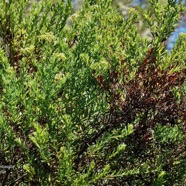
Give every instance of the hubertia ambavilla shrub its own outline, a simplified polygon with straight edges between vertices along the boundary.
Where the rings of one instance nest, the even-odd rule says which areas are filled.
[[[185,86],[186,34],[181,34],[172,51],[168,53],[162,43],[169,37],[184,8],[174,0],[170,0],[162,5],[156,0],[148,0],[153,8],[143,15],[144,23],[151,31],[152,39],[145,39],[140,36],[136,23],[139,19],[138,12],[134,9],[129,9],[126,17],[122,16],[112,4],[111,0],[93,1],[95,2],[85,1],[81,10],[73,14],[70,0],[66,1],[56,0],[54,5],[50,0],[31,3],[27,0],[10,1],[0,0],[0,101],[0,178],[2,185],[65,185],[69,186],[112,185],[186,185],[186,179],[185,126],[186,126]],[[71,25],[67,25],[67,19],[71,21]]]

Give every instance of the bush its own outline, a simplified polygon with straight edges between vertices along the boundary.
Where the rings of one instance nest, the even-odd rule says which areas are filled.
[[[11,1],[2,0],[0,4],[1,9],[0,18],[0,115],[0,166],[2,185],[70,185],[75,186],[86,185],[186,185],[186,156],[185,152],[186,112],[185,86],[186,34],[181,34],[172,51],[168,53],[165,47],[164,42],[170,35],[183,10],[182,5],[178,5],[175,0],[169,0],[167,4],[161,5],[156,1],[148,0],[153,10],[144,14],[144,22],[151,31],[152,39],[148,40],[139,36],[136,24],[138,20],[138,12],[131,8],[125,18],[112,5],[112,1],[108,0],[98,1],[86,1],[81,10],[71,15],[72,10],[71,1],[56,0],[55,3],[49,0],[33,3],[27,0]],[[70,19],[71,25],[66,24]]]

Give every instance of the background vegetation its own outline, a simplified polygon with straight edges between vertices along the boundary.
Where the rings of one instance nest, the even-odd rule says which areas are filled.
[[[163,5],[156,0],[148,0],[150,9],[143,13],[144,23],[150,31],[151,39],[146,39],[140,35],[137,24],[140,18],[138,11],[132,8],[128,9],[127,15],[123,17],[110,0],[96,1],[85,1],[81,10],[73,14],[71,1],[56,0],[55,3],[49,0],[31,4],[28,0],[10,1],[0,0],[0,25],[0,155],[0,178],[2,185],[67,185],[78,186],[97,185],[186,185],[186,161],[185,144],[186,116],[185,82],[186,72],[185,68],[186,52],[186,34],[181,34],[170,54],[166,49],[164,43],[172,32],[184,9],[182,5],[173,0],[169,0]],[[67,25],[67,21],[71,20],[71,25]]]

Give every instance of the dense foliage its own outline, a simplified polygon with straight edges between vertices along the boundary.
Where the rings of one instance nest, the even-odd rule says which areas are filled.
[[[185,94],[186,86],[185,82],[186,72],[186,34],[181,34],[175,45],[174,49],[169,53],[165,49],[164,42],[169,37],[183,10],[182,4],[177,5],[175,0],[170,0],[162,5],[156,0],[149,0],[150,10],[143,14],[144,24],[151,30],[152,39],[145,39],[140,36],[136,24],[139,20],[138,13],[135,9],[128,9],[128,15],[123,17],[113,5],[111,0],[86,1],[81,10],[73,14],[70,0],[66,1],[58,0],[54,1],[48,0],[32,3],[28,0],[0,0],[0,140],[0,178],[2,185],[64,185],[68,186],[109,185],[186,185],[186,143],[185,139],[186,125],[186,101]],[[71,24],[67,24],[70,20]]]

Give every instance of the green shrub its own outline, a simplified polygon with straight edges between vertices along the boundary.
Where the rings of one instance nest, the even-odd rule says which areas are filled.
[[[127,17],[123,17],[112,5],[112,0],[94,1],[85,1],[81,10],[73,14],[71,2],[58,0],[54,1],[47,0],[31,4],[29,0],[13,1],[0,0],[0,101],[0,166],[2,185],[70,185],[74,186],[91,185],[186,185],[186,167],[185,140],[186,112],[185,88],[186,34],[181,34],[172,51],[168,53],[165,47],[164,42],[170,35],[183,10],[182,5],[178,5],[175,0],[168,0],[167,4],[162,5],[156,0],[148,0],[152,10],[144,14],[144,24],[150,29],[152,36],[151,40],[143,38],[139,35],[136,23],[139,19],[138,12],[134,9],[130,8]],[[71,25],[66,24],[70,19]]]

